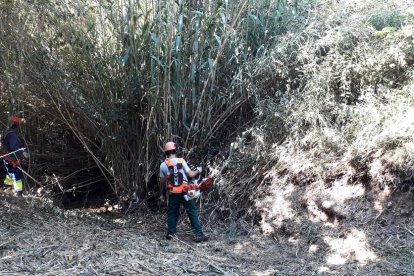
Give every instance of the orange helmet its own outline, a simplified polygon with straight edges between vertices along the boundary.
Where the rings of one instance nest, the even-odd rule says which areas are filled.
[[[14,125],[20,125],[20,124],[22,120],[18,115],[13,115],[10,120],[11,124]]]
[[[165,152],[174,150],[176,149],[176,145],[175,143],[170,141],[171,142],[167,142],[164,147],[164,150]]]

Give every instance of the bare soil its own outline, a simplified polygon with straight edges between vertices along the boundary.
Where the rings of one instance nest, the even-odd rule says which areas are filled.
[[[396,194],[391,197],[382,213],[374,212],[368,199],[360,198],[355,206],[355,214],[365,214],[357,220],[352,217],[322,222],[312,220],[312,214],[306,214],[310,219],[305,223],[286,222],[283,228],[271,234],[264,235],[258,226],[241,223],[223,223],[206,221],[210,214],[201,209],[201,215],[206,234],[212,239],[207,243],[194,244],[191,229],[183,213],[178,228],[178,239],[167,241],[165,237],[165,212],[153,212],[143,208],[129,215],[109,211],[105,208],[74,210],[64,210],[56,207],[48,200],[32,196],[17,198],[6,192],[0,192],[0,275],[189,275],[414,275],[414,269],[414,197],[412,193]],[[308,204],[303,210],[309,210]]]

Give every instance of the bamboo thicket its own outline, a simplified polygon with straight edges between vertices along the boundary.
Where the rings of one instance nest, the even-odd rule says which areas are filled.
[[[250,91],[247,82],[251,75],[246,64],[267,53],[268,47],[275,44],[279,35],[295,27],[300,21],[298,1],[277,0],[259,1],[214,1],[126,0],[108,1],[104,0],[38,1],[31,2],[12,0],[1,4],[1,36],[0,49],[3,54],[0,62],[2,87],[2,96],[10,100],[10,106],[16,109],[25,109],[32,119],[41,118],[39,126],[31,126],[28,138],[35,148],[39,143],[36,133],[47,128],[49,134],[51,125],[69,131],[82,146],[85,158],[94,163],[118,196],[134,190],[143,195],[158,189],[150,186],[151,178],[156,178],[162,154],[162,145],[168,140],[174,140],[182,147],[184,155],[199,163],[205,162],[205,157],[212,148],[218,147],[237,134],[244,125],[251,123],[254,117]]]

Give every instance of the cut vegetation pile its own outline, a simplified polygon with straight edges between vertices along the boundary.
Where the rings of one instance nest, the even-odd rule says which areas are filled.
[[[190,224],[184,214],[179,224],[178,239],[165,241],[165,214],[149,212],[146,208],[139,209],[132,215],[127,216],[101,208],[85,210],[64,211],[43,200],[31,196],[19,199],[0,192],[0,274],[5,275],[53,275],[62,274],[149,275],[189,275],[305,275],[325,272],[334,274],[373,275],[412,275],[414,269],[412,264],[414,239],[412,214],[413,210],[411,193],[395,199],[379,217],[367,201],[361,199],[358,203],[348,207],[345,211],[354,211],[354,217],[340,218],[339,224],[333,220],[325,221],[323,215],[315,213],[310,217],[313,221],[307,221],[299,226],[293,221],[282,230],[265,236],[255,228],[245,223],[221,225],[209,220],[209,213],[202,209],[202,220],[206,234],[212,238],[208,243],[196,244],[192,241],[192,233]],[[291,208],[303,208],[292,203]],[[303,214],[296,218],[307,216]]]

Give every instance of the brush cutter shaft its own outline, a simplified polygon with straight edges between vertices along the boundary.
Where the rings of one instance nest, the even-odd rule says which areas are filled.
[[[0,158],[3,158],[16,153],[20,151],[24,151],[25,149],[26,148],[21,148],[19,149],[18,149],[9,153],[1,155]]]

